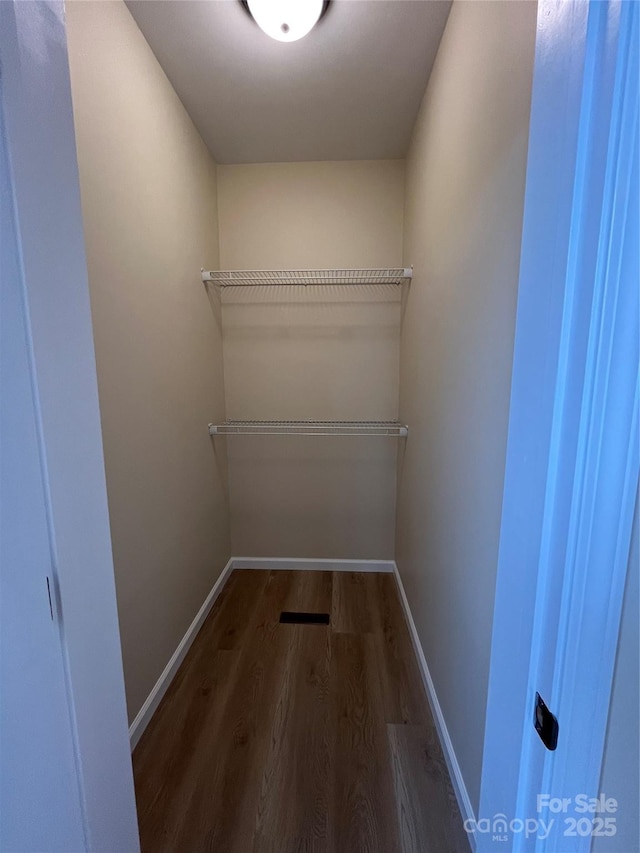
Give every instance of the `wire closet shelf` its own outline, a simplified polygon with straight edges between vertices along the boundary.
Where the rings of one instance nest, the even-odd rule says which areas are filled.
[[[408,427],[396,421],[283,421],[273,420],[269,421],[245,420],[228,420],[221,424],[209,424],[209,434],[213,436],[220,435],[297,435],[320,436],[359,436],[406,437],[408,433]]]
[[[331,285],[400,285],[412,279],[413,268],[376,268],[372,269],[289,270],[201,270],[202,282],[215,284],[221,287],[262,287],[271,285],[286,286]]]

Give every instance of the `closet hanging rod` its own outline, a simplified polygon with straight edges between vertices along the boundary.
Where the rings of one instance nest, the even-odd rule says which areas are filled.
[[[412,279],[413,267],[407,268],[343,269],[305,270],[201,270],[202,281],[225,287],[229,286],[256,287],[270,285],[286,286],[331,285],[399,285]]]
[[[327,436],[361,436],[406,437],[408,433],[408,427],[396,421],[319,421],[315,420],[295,421],[278,421],[228,420],[221,424],[209,424],[209,434],[213,436],[218,435],[304,435]]]

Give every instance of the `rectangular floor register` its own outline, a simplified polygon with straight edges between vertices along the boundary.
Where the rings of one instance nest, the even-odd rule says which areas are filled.
[[[318,613],[291,611],[283,611],[280,615],[280,623],[285,624],[299,624],[322,625],[330,625],[330,617],[328,613]]]

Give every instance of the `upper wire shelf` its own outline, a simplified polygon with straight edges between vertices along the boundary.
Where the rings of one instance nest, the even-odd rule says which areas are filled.
[[[396,421],[320,421],[316,420],[300,421],[227,420],[221,424],[209,424],[209,435],[300,435],[331,436],[338,435],[400,437],[406,437],[408,433],[408,427]]]
[[[399,285],[412,279],[413,268],[376,268],[372,269],[289,270],[201,270],[202,282],[215,284],[225,287],[231,286],[254,287],[269,285],[289,286],[328,285]]]

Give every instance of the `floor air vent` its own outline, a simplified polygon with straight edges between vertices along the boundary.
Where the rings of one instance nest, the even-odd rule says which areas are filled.
[[[329,625],[330,618],[328,613],[319,613],[284,611],[280,615],[280,623],[287,624],[300,624],[323,625]]]

